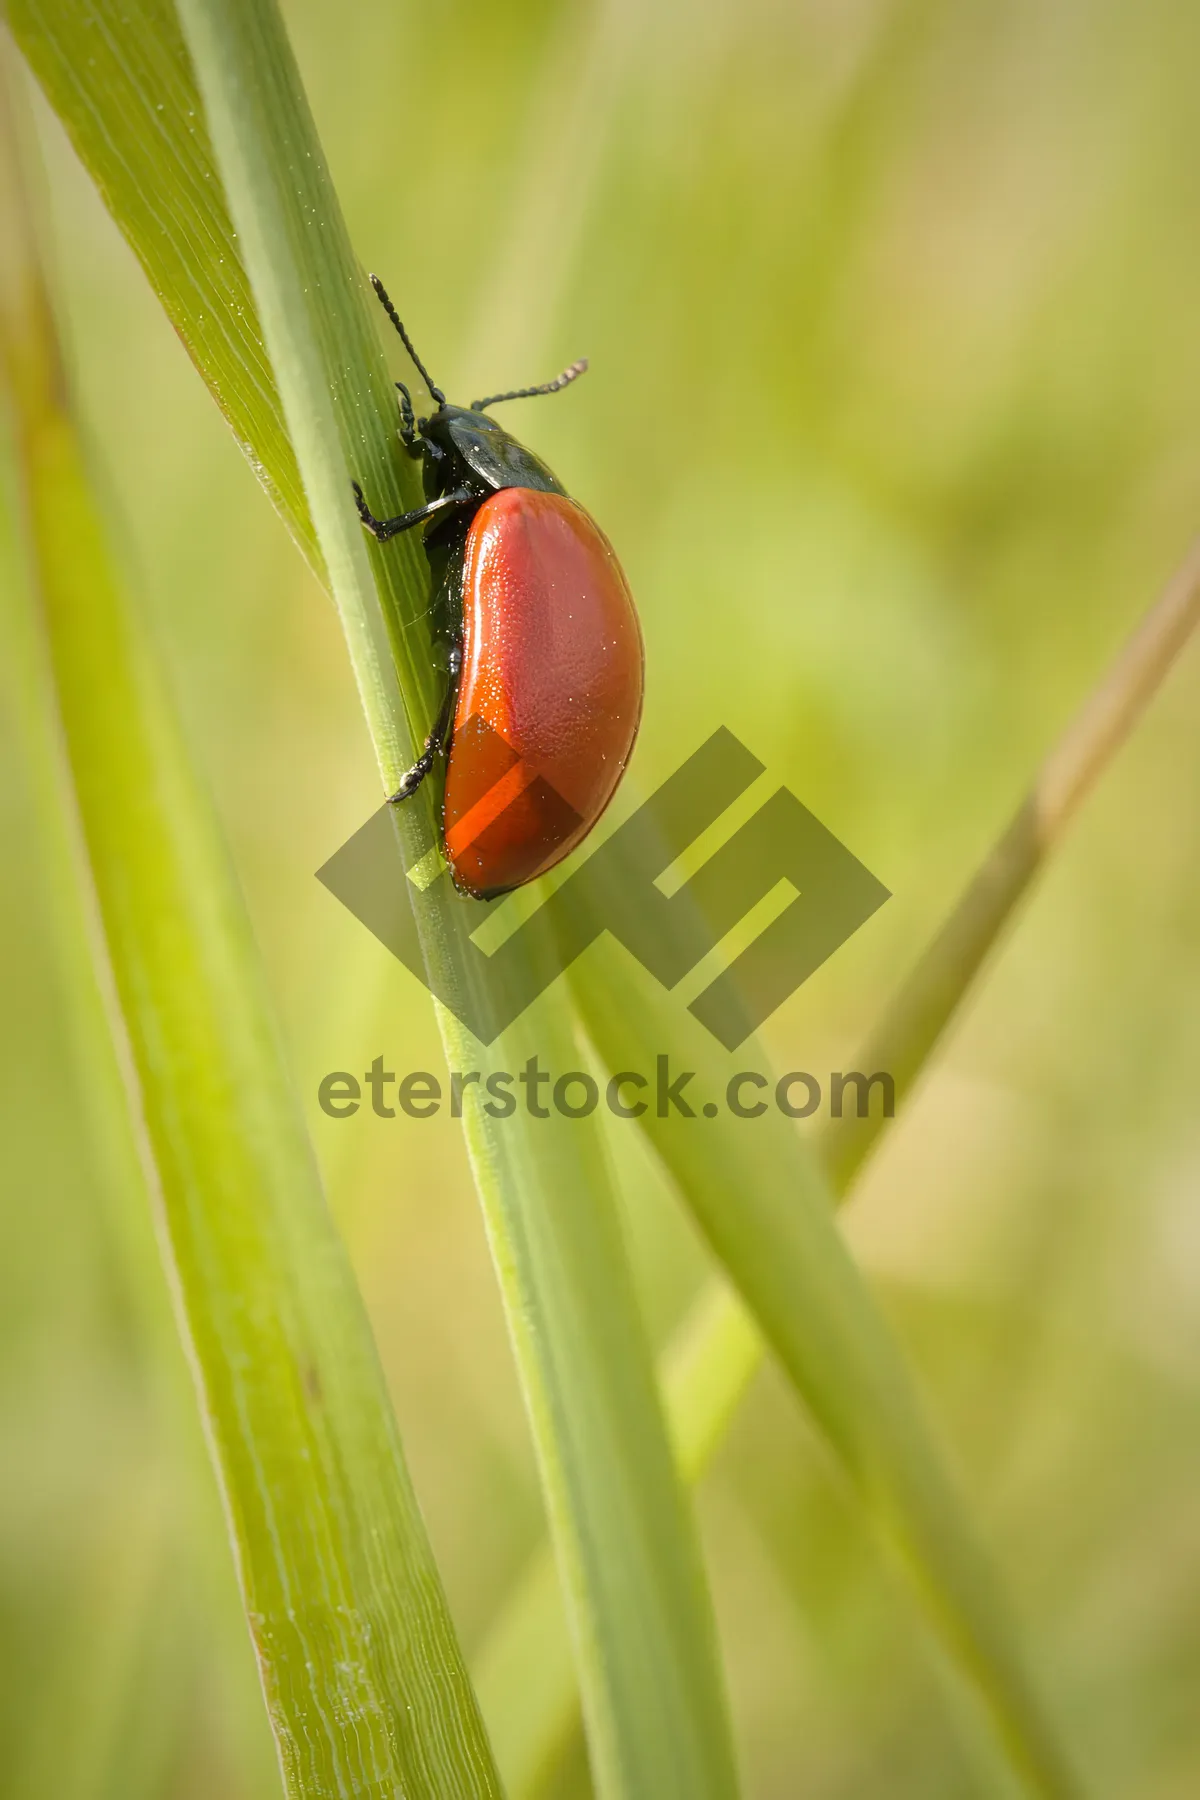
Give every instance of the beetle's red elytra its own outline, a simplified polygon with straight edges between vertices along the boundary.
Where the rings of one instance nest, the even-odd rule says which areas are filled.
[[[445,750],[447,761],[443,808],[443,847],[455,885],[465,894],[487,900],[527,883],[556,865],[588,835],[611,800],[632,752],[642,712],[644,665],[642,637],[632,596],[611,544],[583,508],[568,496],[550,469],[487,416],[486,408],[502,401],[559,391],[588,366],[578,361],[552,382],[475,401],[470,408],[451,406],[425,370],[381,283],[371,282],[437,405],[430,417],[416,420],[408,390],[400,383],[400,434],[408,451],[421,457],[426,503],[396,518],[376,519],[356,482],[354,490],[361,522],[381,542],[423,523],[425,543],[438,584],[434,607],[435,635],[446,644],[447,693],[423,752],[391,797],[397,803],[413,794]]]
[[[507,487],[486,499],[470,523],[463,565],[463,659],[445,787],[444,834],[446,852],[457,885],[482,897],[523,885],[557,864],[586,836],[608,806],[629,759],[641,717],[644,661],[641,631],[627,582],[608,540],[581,506],[563,494]],[[520,760],[498,783],[495,754],[485,734],[469,729],[471,720],[481,720]]]

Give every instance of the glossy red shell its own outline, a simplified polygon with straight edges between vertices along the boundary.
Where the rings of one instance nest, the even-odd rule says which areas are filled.
[[[477,896],[492,896],[524,884],[562,860],[589,832],[607,807],[628,761],[640,722],[644,676],[643,644],[632,596],[610,543],[580,505],[562,494],[509,487],[490,496],[477,511],[468,534],[463,571],[464,659],[445,784],[444,833],[447,856],[458,887]]]

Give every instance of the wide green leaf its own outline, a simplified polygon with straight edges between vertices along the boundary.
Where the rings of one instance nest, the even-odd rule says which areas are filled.
[[[10,264],[0,328],[6,384],[13,403],[46,695],[62,727],[72,791],[103,930],[135,1108],[157,1185],[164,1249],[223,1496],[286,1789],[294,1797],[418,1794],[437,1800],[501,1791],[408,1475],[360,1297],[325,1204],[310,1147],[284,1069],[245,913],[208,805],[187,756],[148,635],[115,574],[72,417],[25,215],[9,175],[3,233]]]

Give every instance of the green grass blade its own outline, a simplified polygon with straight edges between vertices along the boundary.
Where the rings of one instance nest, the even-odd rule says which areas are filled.
[[[1024,800],[892,1001],[864,1047],[858,1068],[886,1068],[894,1074],[897,1097],[910,1093],[971,986],[1048,857],[1057,849],[1077,810],[1142,715],[1200,623],[1200,545],[1194,545],[1041,764]],[[876,1116],[832,1121],[822,1138],[821,1156],[841,1192],[849,1186],[888,1122]]]
[[[464,1124],[509,1314],[569,1606],[597,1788],[603,1795],[729,1796],[735,1781],[712,1622],[691,1525],[673,1466],[598,1134],[585,1122],[511,1120],[497,1125],[470,1107]],[[378,344],[279,22],[271,8],[195,5],[184,12],[240,237],[236,243],[227,216],[221,256],[244,255],[326,567],[339,605],[386,781],[398,772],[397,746],[408,741],[401,698],[422,730],[432,706],[427,639],[399,622],[424,614],[424,572],[410,543],[365,548],[348,494],[351,471],[390,509],[415,501],[412,465],[397,453],[394,406]],[[145,118],[144,94],[132,94],[150,50],[124,61],[122,32],[159,30],[163,9],[141,0],[136,7],[88,6],[88,17],[102,16],[118,53],[97,77],[83,64],[73,69],[104,129],[74,135],[119,215],[125,133]],[[519,1067],[533,1051],[558,1069],[579,1063],[562,1005],[549,998],[485,1057],[447,1015],[442,1021],[451,1067]],[[52,8],[19,3],[22,45],[38,70],[72,53],[68,5]],[[172,179],[174,138],[189,128],[184,114],[159,117],[160,184]],[[437,960],[453,920],[429,916],[425,952]],[[151,233],[136,243],[157,287],[166,276]],[[235,428],[256,453],[249,417],[235,413]],[[389,630],[381,632],[377,581]]]
[[[1142,715],[1200,623],[1200,545],[1191,550],[1044,761],[1030,790],[852,1064],[861,1070],[886,1069],[895,1076],[897,1106],[910,1095],[1045,860],[1054,852],[1083,799]],[[517,1705],[515,1691],[536,1657],[542,1667],[562,1668],[566,1628],[559,1599],[547,1581],[548,1553],[534,1551],[480,1651],[476,1669],[480,1698],[515,1796],[536,1792],[569,1740],[577,1719],[577,1700],[567,1679],[540,1678]],[[702,1476],[735,1410],[767,1352],[767,1345],[742,1303],[717,1280],[696,1299],[661,1360],[660,1377],[681,1467],[690,1481]],[[813,1146],[838,1201],[848,1198],[860,1169],[893,1121],[880,1110],[826,1122]],[[744,1181],[776,1180],[793,1193],[811,1189],[814,1172],[804,1147],[783,1122],[765,1116],[743,1149]],[[720,1168],[686,1158],[687,1137],[671,1133],[659,1142],[672,1173],[683,1189],[710,1179],[719,1192]]]
[[[797,1144],[785,1158],[775,1154],[784,1137],[769,1111],[739,1132],[734,1121],[717,1119],[711,1133],[682,1117],[648,1113],[643,1122],[722,1265],[841,1461],[877,1530],[897,1554],[953,1664],[974,1688],[994,1728],[996,1745],[1034,1794],[1065,1797],[1077,1791],[1069,1765],[1025,1663],[1000,1591],[941,1463],[904,1362],[837,1228],[833,1196],[816,1161]],[[681,1066],[697,1070],[696,1093],[718,1093],[737,1067],[763,1067],[753,1054],[730,1059],[690,1018],[684,1025],[648,978],[638,979],[638,1036],[659,1012],[658,1031],[672,1030]],[[627,999],[581,969],[577,979],[589,983],[584,1011],[589,1031],[605,1066],[622,1067],[634,1050]]]
[[[569,1631],[561,1589],[548,1543],[532,1553],[488,1634],[472,1670],[498,1761],[513,1799],[539,1794],[553,1774],[579,1727],[579,1694],[569,1653]],[[679,1471],[689,1484],[698,1481],[766,1351],[761,1335],[740,1300],[723,1284],[715,1282],[675,1337],[659,1368],[663,1398]]]
[[[3,237],[13,276],[4,285],[2,357],[15,418],[47,683],[61,726],[128,1055],[129,1078],[157,1184],[163,1242],[223,1496],[286,1787],[293,1797],[410,1795],[439,1800],[501,1792],[407,1474],[360,1298],[327,1212],[294,1095],[287,1084],[240,898],[186,755],[149,644],[114,575],[68,406],[51,323],[22,212],[10,204]]]

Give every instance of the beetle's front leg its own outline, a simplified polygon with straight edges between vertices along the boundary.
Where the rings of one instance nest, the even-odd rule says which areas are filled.
[[[410,393],[404,383],[397,381],[395,385],[400,395],[400,412],[401,418],[400,435],[407,450],[411,453],[420,453],[424,445],[424,441],[418,430]]]
[[[416,418],[409,390],[403,382],[398,381],[394,384],[400,395],[399,407],[401,416],[400,433],[401,439],[409,453],[431,459],[435,465],[445,459],[445,451],[435,440],[425,437],[422,428],[429,421]]]
[[[451,648],[448,661],[448,685],[439,713],[420,757],[402,777],[395,792],[389,798],[389,805],[405,800],[413,794],[431,771],[438,756],[443,752],[451,729],[457,698],[462,662],[462,642],[456,642]]]
[[[391,537],[475,500],[477,496],[468,488],[458,489],[407,513],[388,519],[378,519],[369,510],[361,487],[356,481],[352,484],[361,523],[380,542],[385,542]]]

